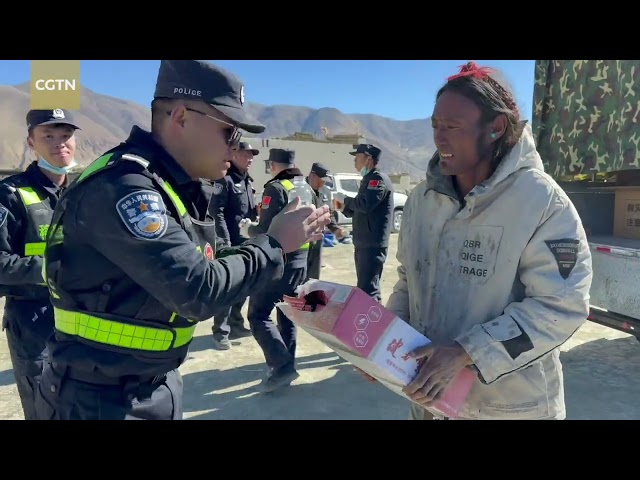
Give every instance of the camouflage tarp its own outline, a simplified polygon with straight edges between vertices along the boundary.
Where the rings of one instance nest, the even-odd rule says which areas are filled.
[[[640,168],[640,60],[537,60],[535,66],[534,106],[532,126],[538,150],[548,173],[556,177]]]

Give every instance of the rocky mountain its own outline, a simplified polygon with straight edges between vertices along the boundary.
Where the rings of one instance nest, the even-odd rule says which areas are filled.
[[[247,109],[268,127],[262,136],[268,138],[288,136],[296,132],[308,132],[320,137],[327,133],[334,135],[360,133],[368,141],[376,144],[385,152],[381,168],[388,173],[408,173],[415,179],[423,178],[427,161],[435,150],[430,119],[399,121],[371,114],[346,114],[334,108],[314,109],[300,106],[278,105],[268,106],[249,102]],[[83,87],[80,112],[75,112],[75,117],[83,130],[78,135],[78,147],[77,158],[80,163],[87,164],[105,151],[125,139],[132,125],[137,124],[148,129],[150,125],[150,110],[147,106],[100,94]],[[29,108],[29,83],[14,86],[0,85],[0,168],[24,168],[32,159],[25,140],[26,132],[25,115]]]

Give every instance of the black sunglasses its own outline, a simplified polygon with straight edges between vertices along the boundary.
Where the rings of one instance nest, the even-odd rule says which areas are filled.
[[[192,112],[197,113],[221,123],[231,127],[230,129],[226,129],[225,131],[228,132],[227,144],[230,146],[235,146],[239,143],[242,136],[242,132],[238,128],[238,127],[230,123],[224,121],[200,111],[186,107],[185,108],[186,110]],[[171,112],[167,112],[168,115],[171,115]]]

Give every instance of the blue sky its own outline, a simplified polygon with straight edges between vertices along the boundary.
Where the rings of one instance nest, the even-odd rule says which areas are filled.
[[[217,64],[234,72],[244,81],[246,100],[269,105],[280,104],[308,106],[313,108],[334,107],[345,113],[371,113],[399,120],[405,120],[429,117],[432,111],[436,92],[448,76],[453,74],[468,60],[212,60]],[[149,106],[154,89],[159,60],[81,60],[81,84],[95,92],[134,101]],[[533,91],[534,60],[474,60],[479,64],[499,69],[513,88],[523,115],[530,120]],[[30,81],[30,60],[0,61],[0,84],[13,85]]]

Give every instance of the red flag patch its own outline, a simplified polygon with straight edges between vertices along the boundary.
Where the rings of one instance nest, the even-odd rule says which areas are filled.
[[[380,180],[370,180],[368,184],[368,188],[371,189],[379,187],[380,183],[381,183]]]
[[[268,209],[269,205],[271,201],[271,197],[269,196],[264,196],[261,203],[261,209]]]

